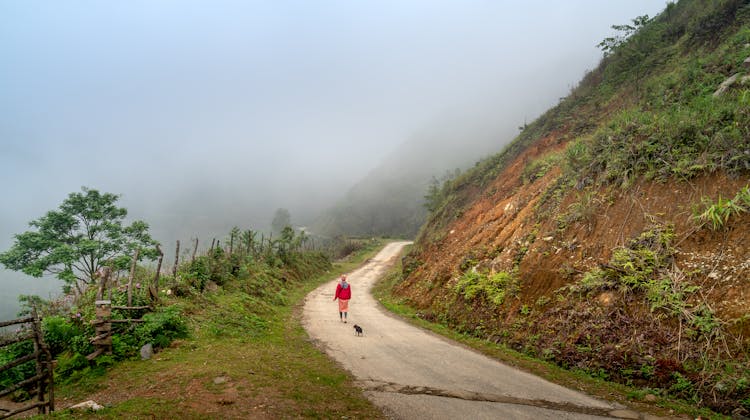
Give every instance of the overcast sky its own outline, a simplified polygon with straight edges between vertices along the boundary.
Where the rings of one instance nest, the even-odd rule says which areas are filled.
[[[276,207],[286,207],[301,220],[335,200],[401,143],[448,116],[465,118],[466,124],[485,119],[513,129],[555,104],[602,56],[594,45],[613,32],[610,27],[642,14],[656,15],[665,5],[665,0],[475,0],[222,1],[61,1],[7,0],[0,2],[0,171],[3,205],[0,209],[0,249],[5,250],[12,242],[12,235],[26,229],[27,222],[58,206],[67,195],[83,186],[119,194],[132,215],[150,223],[156,238],[165,241],[177,235],[187,240],[212,220],[222,220],[221,225],[266,228]],[[0,270],[0,281],[10,285],[12,276]],[[498,138],[498,149],[510,139]]]

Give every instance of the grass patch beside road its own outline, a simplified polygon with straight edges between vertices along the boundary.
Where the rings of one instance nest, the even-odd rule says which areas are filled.
[[[60,411],[53,414],[58,418],[278,418],[302,417],[323,418],[383,418],[382,414],[352,382],[352,377],[312,344],[300,323],[301,304],[306,294],[322,283],[357,267],[380,250],[386,241],[368,241],[368,246],[346,260],[335,263],[332,269],[285,289],[284,304],[274,305],[255,299],[229,284],[216,291],[192,297],[181,302],[189,319],[191,330],[190,338],[178,341],[148,361],[126,361],[112,368],[103,377],[87,378],[85,386],[81,383],[64,384],[56,388],[58,409],[86,400],[92,399],[107,408],[96,413]]]

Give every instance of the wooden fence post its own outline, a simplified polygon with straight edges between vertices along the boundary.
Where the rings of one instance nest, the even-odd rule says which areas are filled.
[[[197,236],[195,239],[195,244],[193,250],[191,259],[191,263],[193,263],[195,261],[196,253],[197,251],[199,238]]]
[[[178,239],[176,242],[175,261],[174,266],[172,271],[173,277],[176,280],[179,261],[180,242]]]
[[[92,360],[101,354],[112,354],[111,318],[111,300],[97,300],[95,303],[95,319],[93,322],[95,329],[96,336],[89,341],[97,348],[95,352],[87,356],[87,360]]]
[[[30,324],[30,330],[23,330],[16,334],[5,337],[0,341],[0,348],[24,341],[32,340],[34,352],[0,365],[0,373],[30,361],[35,360],[35,375],[12,384],[6,388],[0,390],[0,397],[4,397],[17,390],[31,385],[36,387],[37,401],[13,410],[0,410],[0,419],[8,418],[27,411],[37,408],[40,414],[46,414],[54,411],[54,379],[52,369],[52,359],[49,347],[45,344],[40,320],[36,308],[32,306],[32,312],[31,316],[9,321],[0,321],[0,327],[22,324]],[[45,400],[45,393],[50,396]]]
[[[161,269],[164,255],[161,249],[159,244],[157,244],[156,248],[159,254],[158,262],[153,282],[153,284],[149,286],[149,294],[152,302],[158,300],[158,292],[160,276]]]
[[[103,266],[98,270],[96,274],[98,275],[100,279],[99,286],[96,297],[96,300],[104,299],[104,294],[111,275],[111,268],[107,266]]]
[[[154,287],[159,288],[160,273],[162,265],[164,255],[160,247],[157,243],[156,248],[159,254],[158,262],[156,271],[153,283]]]
[[[32,314],[33,320],[31,325],[34,333],[34,338],[33,343],[34,353],[37,354],[35,362],[35,367],[36,375],[41,376],[43,371],[42,362],[42,352],[41,343],[43,340],[42,336],[41,325],[36,308],[37,307],[32,307]],[[37,398],[40,403],[44,403],[45,387],[44,380],[39,380],[37,384]],[[44,414],[44,406],[41,406],[39,410],[40,414]]]
[[[252,230],[248,230],[247,233],[247,253],[255,257],[255,249],[253,249],[253,240],[255,236],[255,235]]]
[[[132,306],[132,283],[134,278],[136,265],[139,255],[140,249],[136,249],[131,266],[127,289],[128,293],[128,306]]]

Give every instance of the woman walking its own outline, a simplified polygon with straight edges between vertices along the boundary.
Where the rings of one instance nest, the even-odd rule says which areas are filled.
[[[340,320],[347,323],[348,303],[351,297],[351,289],[350,285],[346,282],[346,275],[341,275],[340,281],[337,285],[333,300],[339,299],[338,303],[339,309]]]

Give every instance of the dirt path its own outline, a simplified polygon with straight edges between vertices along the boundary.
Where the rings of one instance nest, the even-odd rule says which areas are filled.
[[[370,288],[395,260],[407,242],[390,243],[364,266],[348,275],[353,293],[351,301],[349,323],[339,322],[336,302],[332,301],[336,280],[322,285],[307,296],[304,307],[303,324],[312,338],[334,359],[340,363],[355,376],[369,398],[390,417],[400,419],[510,418],[517,419],[543,419],[644,418],[620,405],[595,399],[502,364],[483,355],[413,326],[385,312],[370,294]],[[354,335],[353,324],[359,324],[364,330],[362,338]]]

